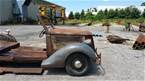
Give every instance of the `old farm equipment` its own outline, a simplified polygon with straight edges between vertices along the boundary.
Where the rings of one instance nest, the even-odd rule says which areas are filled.
[[[0,34],[0,40],[3,41],[1,40],[5,41],[12,42],[17,42],[17,41],[14,36],[13,36],[9,34]]]
[[[133,49],[137,49],[137,50],[141,49],[145,49],[145,35],[141,34],[140,34],[135,42],[133,46]]]
[[[58,24],[58,21],[62,21],[63,25],[65,22],[65,8],[63,7],[49,2],[50,5],[40,5],[39,8],[39,14],[42,18],[44,22],[44,24],[48,24],[48,22],[50,22],[54,24]]]
[[[17,41],[14,36],[13,37],[10,33],[10,30],[8,29],[3,32],[0,32],[0,40],[3,41],[13,42],[17,42]]]
[[[15,73],[41,73],[49,68],[65,68],[68,74],[78,76],[87,74],[88,71],[92,64],[100,64],[101,62],[101,54],[98,54],[96,49],[95,48],[94,44],[93,35],[91,32],[83,30],[73,29],[53,28],[55,27],[47,26],[45,25],[40,17],[39,18],[40,22],[41,20],[41,25],[42,25],[44,29],[40,34],[39,36],[42,37],[45,33],[46,39],[46,48],[42,49],[43,48],[29,47],[25,46],[21,46],[20,43],[15,42],[1,41],[0,42],[0,73],[8,73],[6,72]]]
[[[107,40],[111,43],[121,44],[126,41],[130,39],[126,39],[116,35],[108,35],[107,38]]]
[[[145,32],[145,24],[142,22],[139,26],[139,31],[141,32]]]

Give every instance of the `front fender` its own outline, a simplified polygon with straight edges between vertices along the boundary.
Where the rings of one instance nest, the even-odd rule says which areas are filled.
[[[43,63],[42,61],[41,66],[45,68],[52,67],[64,67],[65,65],[65,61],[69,55],[70,55],[77,52],[87,55],[92,61],[96,62],[96,55],[94,50],[89,46],[83,43],[73,43],[75,44],[71,44],[64,47],[57,51],[49,57],[47,59],[43,60]]]

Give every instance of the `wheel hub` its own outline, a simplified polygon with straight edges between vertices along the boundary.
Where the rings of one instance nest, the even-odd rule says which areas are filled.
[[[82,65],[81,61],[78,60],[74,62],[75,69],[76,68],[81,68],[82,66]]]

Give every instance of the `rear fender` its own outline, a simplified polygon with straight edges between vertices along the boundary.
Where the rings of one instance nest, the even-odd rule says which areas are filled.
[[[69,55],[73,54],[77,52],[87,55],[89,58],[90,59],[95,62],[96,62],[96,55],[94,50],[89,46],[83,43],[73,43],[75,44],[71,44],[64,47],[57,51],[49,57],[47,59],[43,60],[43,63],[42,61],[41,66],[45,68],[52,67],[64,67],[65,65],[65,61]]]

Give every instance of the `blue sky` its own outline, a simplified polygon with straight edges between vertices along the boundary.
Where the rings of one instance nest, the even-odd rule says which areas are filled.
[[[109,5],[113,6],[111,5],[123,6],[136,5],[137,6],[141,5],[142,2],[145,2],[145,0],[46,0],[57,4],[58,4],[65,7],[66,8],[66,12],[69,13],[71,11],[78,12],[76,11],[81,11],[83,9],[87,9],[93,7],[108,5],[111,6]]]

